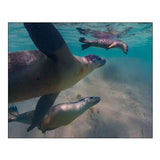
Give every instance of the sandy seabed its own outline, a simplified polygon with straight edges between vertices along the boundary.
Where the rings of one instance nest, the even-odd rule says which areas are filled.
[[[109,138],[130,138],[128,137],[137,138],[152,138],[152,78],[148,72],[144,72],[145,66],[141,66],[141,62],[135,59],[124,63],[124,61],[118,61],[111,59],[105,66],[101,68],[96,70],[83,79],[78,83],[71,88],[61,92],[61,93],[56,100],[55,104],[75,101],[83,97],[93,96],[97,96],[101,97],[101,101],[72,122],[70,124],[42,134],[41,131],[36,128],[29,133],[26,131],[29,125],[16,122],[9,123],[8,128],[8,137],[14,137],[25,138],[30,137],[45,138],[49,137],[56,138],[90,138],[100,138],[104,137]],[[16,104],[20,113],[34,109],[39,98],[35,98],[27,101],[9,104],[9,106]]]

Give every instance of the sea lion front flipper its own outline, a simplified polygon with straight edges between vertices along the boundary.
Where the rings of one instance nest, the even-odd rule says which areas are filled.
[[[39,50],[48,56],[54,59],[57,58],[54,56],[54,52],[66,43],[60,34],[57,30],[52,24],[53,23],[24,23],[24,25],[30,36],[32,40]]]
[[[124,29],[120,34],[120,35],[124,34],[128,34],[126,33],[129,32],[132,28],[133,27],[128,27]]]
[[[55,127],[50,129],[44,130],[42,130],[42,133],[45,134],[47,132],[45,131],[53,130],[59,127]]]
[[[38,125],[39,123],[40,125],[41,121],[45,115],[47,112],[48,114],[48,112],[50,108],[53,104],[55,100],[59,93],[52,93],[54,94],[45,95],[41,97],[40,98],[36,106],[36,108],[34,112],[34,117],[33,115],[32,123],[28,129],[27,130],[28,132]]]
[[[107,27],[108,32],[111,34],[115,35],[117,32],[118,31],[114,30],[115,29],[111,26]]]
[[[108,49],[112,48],[116,46],[116,42],[111,43],[108,47]]]
[[[62,60],[66,62],[67,63],[71,63],[75,58],[70,51],[67,45],[62,37],[58,31],[54,26],[52,23],[24,23],[24,25],[28,32],[32,40],[39,50],[46,55],[56,62],[62,61]]]

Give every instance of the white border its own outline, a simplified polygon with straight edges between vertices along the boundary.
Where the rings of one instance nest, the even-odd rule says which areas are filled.
[[[73,0],[61,0],[53,1],[45,0],[46,1],[29,0],[25,1],[19,0],[10,1],[6,0],[2,2],[0,11],[1,19],[0,31],[1,57],[1,68],[0,66],[1,80],[0,87],[1,91],[1,95],[0,134],[0,143],[1,159],[32,159],[82,159],[118,159],[129,160],[142,159],[149,160],[159,157],[160,134],[160,108],[159,101],[160,79],[159,77],[160,71],[159,60],[160,62],[159,39],[160,34],[159,32],[160,28],[159,17],[159,3],[152,1],[136,0],[132,1],[126,0],[113,0],[115,1],[100,0],[96,1],[86,0],[77,1]],[[8,139],[8,135],[7,112],[7,80],[8,82],[7,76],[8,68],[7,63],[8,37],[8,22],[22,22],[25,21],[32,21],[34,22],[39,21],[44,22],[48,21],[57,22],[127,22],[153,22],[154,38],[154,47],[153,51],[154,69],[154,91],[153,95],[154,101],[154,114],[153,139]]]

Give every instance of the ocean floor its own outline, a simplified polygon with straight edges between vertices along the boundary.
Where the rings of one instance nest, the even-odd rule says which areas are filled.
[[[29,125],[16,122],[9,123],[8,130],[8,137],[40,137],[44,138],[48,137],[57,138],[55,137],[61,138],[65,137],[70,138],[75,137],[73,138],[88,137],[95,138],[99,137],[120,138],[126,138],[130,137],[134,138],[139,137],[152,137],[152,79],[149,79],[151,73],[144,73],[143,67],[138,59],[120,58],[117,62],[117,59],[112,58],[107,61],[105,66],[94,71],[74,86],[62,92],[61,93],[56,100],[55,104],[75,101],[83,97],[92,96],[101,96],[101,101],[83,114],[71,123],[70,124],[42,134],[41,131],[36,128],[29,133],[26,131]],[[27,101],[15,103],[17,106],[20,113],[34,109],[37,102],[39,98],[35,98]]]

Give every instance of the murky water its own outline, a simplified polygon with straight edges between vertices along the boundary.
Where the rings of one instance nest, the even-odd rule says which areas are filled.
[[[107,61],[104,66],[94,71],[74,86],[62,92],[61,93],[56,100],[55,104],[74,101],[78,99],[80,94],[82,97],[91,96],[100,96],[102,101],[92,108],[94,109],[87,111],[70,124],[48,132],[44,135],[37,128],[28,133],[26,130],[28,125],[15,122],[9,123],[9,137],[152,137],[152,23],[58,23],[54,24],[65,40],[72,53],[78,56],[85,56],[91,54],[98,55],[105,58]],[[129,47],[128,55],[126,55],[119,49],[114,49],[106,50],[102,48],[91,47],[83,51],[81,49],[81,43],[78,41],[80,37],[84,37],[89,40],[96,39],[90,36],[85,36],[79,33],[76,29],[78,27],[103,31],[107,31],[107,26],[112,26],[117,31],[122,31],[128,27],[133,27],[124,36],[119,39],[123,40]],[[25,50],[31,50],[36,49],[22,23],[9,23],[9,52]],[[20,113],[34,109],[39,98],[35,98],[27,101],[15,103],[17,106]]]

